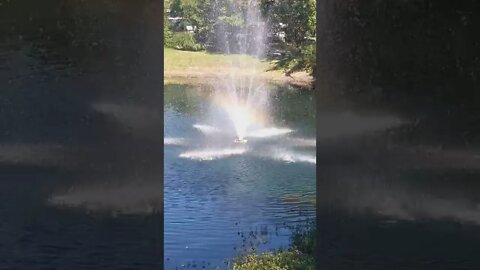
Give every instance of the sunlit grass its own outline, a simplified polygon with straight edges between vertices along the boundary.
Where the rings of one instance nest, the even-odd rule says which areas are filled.
[[[242,55],[229,55],[208,53],[204,51],[197,52],[176,50],[168,48],[164,48],[164,68],[166,73],[172,71],[197,70],[221,70],[225,68],[237,68],[231,64],[240,63],[246,66],[256,66],[266,70],[270,65],[268,62],[260,60],[250,56]]]
[[[227,76],[231,74],[238,76],[256,74],[271,82],[286,83],[302,86],[311,86],[312,81],[312,77],[304,72],[299,72],[293,76],[287,77],[282,70],[274,69],[274,62],[266,60],[262,60],[246,55],[230,55],[210,53],[203,51],[185,51],[168,48],[164,48],[164,77],[166,83],[175,82],[182,78],[188,78],[188,80],[196,80],[200,79],[203,83],[207,80],[212,79],[219,75]]]

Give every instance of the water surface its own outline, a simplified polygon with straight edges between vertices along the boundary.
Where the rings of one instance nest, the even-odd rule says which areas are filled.
[[[165,269],[174,269],[179,266],[202,267],[224,266],[225,261],[253,248],[260,251],[289,246],[289,226],[299,221],[314,217],[315,179],[315,114],[312,91],[304,91],[286,86],[274,86],[272,90],[271,114],[274,120],[273,126],[249,137],[246,144],[240,146],[232,142],[235,136],[228,133],[209,141],[216,128],[205,124],[211,104],[208,87],[170,84],[165,86],[165,166]],[[219,143],[224,135],[223,143]]]
[[[162,267],[163,244],[161,240],[162,217],[160,213],[162,206],[161,166],[162,162],[161,117],[149,117],[157,112],[161,116],[161,58],[158,51],[161,46],[159,35],[161,21],[156,21],[160,10],[146,1],[136,1],[134,5],[127,1],[2,1],[0,11],[0,79],[2,86],[0,93],[0,217],[0,269],[158,269]]]
[[[480,229],[479,193],[480,145],[478,140],[462,141],[461,129],[457,129],[437,112],[426,106],[420,111],[413,112],[405,108],[394,111],[386,105],[381,109],[358,102],[353,106],[325,98],[319,105],[317,155],[320,187],[318,192],[319,254],[320,266],[326,269],[413,269],[479,269],[480,262],[478,258]],[[475,126],[463,126],[464,130],[474,130]],[[456,122],[463,122],[460,117]]]

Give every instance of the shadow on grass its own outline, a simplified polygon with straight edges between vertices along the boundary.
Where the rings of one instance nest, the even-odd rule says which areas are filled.
[[[314,74],[315,64],[316,58],[315,53],[316,49],[315,44],[309,44],[304,46],[300,47],[289,45],[284,45],[280,48],[276,56],[270,56],[269,59],[273,64],[271,68],[267,71],[281,70],[284,71],[286,76],[290,76],[293,72],[306,71],[311,74]]]

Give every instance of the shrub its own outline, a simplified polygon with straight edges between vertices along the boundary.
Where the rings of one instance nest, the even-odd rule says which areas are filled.
[[[297,250],[290,250],[288,251],[279,251],[275,253],[264,253],[257,255],[254,254],[248,255],[236,260],[234,263],[233,270],[256,270],[260,269],[283,270],[311,270],[315,269],[313,259]]]
[[[252,254],[238,258],[233,263],[233,270],[254,270],[261,269],[284,270],[311,270],[315,269],[314,252],[315,248],[316,232],[315,221],[310,221],[305,224],[301,224],[293,228],[293,233],[291,237],[291,246],[289,250],[279,250],[273,253]]]
[[[291,246],[304,254],[312,257],[314,256],[316,239],[316,224],[314,220],[307,220],[306,223],[302,223],[297,225],[292,228],[291,242]]]
[[[170,28],[169,25],[168,21],[165,15],[164,18],[164,47],[169,47],[170,49],[173,45],[173,33]]]
[[[315,70],[316,62],[316,45],[314,44],[312,44],[305,47],[303,52],[303,56],[305,68],[310,74],[313,74]]]
[[[203,50],[203,46],[196,41],[193,33],[185,32],[174,32],[171,41],[171,47],[179,50],[194,51],[198,51]]]
[[[164,30],[164,46],[170,48],[172,48],[174,44],[173,43],[173,33],[169,30]]]

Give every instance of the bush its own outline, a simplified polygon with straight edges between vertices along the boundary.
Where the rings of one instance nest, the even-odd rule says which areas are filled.
[[[309,45],[304,48],[303,55],[304,60],[305,68],[310,74],[314,74],[316,63],[316,45],[314,44],[310,44],[312,45]]]
[[[284,55],[281,59],[276,62],[274,67],[277,69],[284,70],[286,73],[288,75],[294,72],[301,71],[306,71],[310,73],[310,74],[314,74],[316,63],[316,48],[315,44],[307,44],[300,47],[288,46],[284,49],[289,52]]]
[[[288,251],[280,251],[276,253],[265,253],[258,255],[248,255],[239,259],[234,263],[233,270],[256,270],[260,269],[283,270],[311,270],[315,269],[313,259],[309,257],[297,250],[290,250]]]
[[[165,28],[164,31],[164,46],[170,48],[172,48],[174,44],[173,43],[173,35],[172,31],[168,30],[168,28]]]
[[[316,238],[316,224],[314,220],[309,220],[304,224],[299,224],[292,228],[291,243],[292,247],[298,250],[304,254],[309,256],[314,257]]]
[[[169,25],[168,21],[166,16],[164,16],[164,46],[167,47],[171,48],[173,45],[173,33],[170,28]]]
[[[175,32],[172,37],[170,47],[180,50],[193,51],[199,51],[204,49],[203,46],[196,41],[193,33],[185,32]]]
[[[315,269],[314,253],[315,249],[316,231],[315,221],[310,221],[305,224],[301,224],[293,228],[292,227],[291,246],[289,250],[278,250],[277,252],[273,253],[252,254],[238,258],[233,263],[233,270],[254,270],[261,269],[284,270],[311,270]]]

